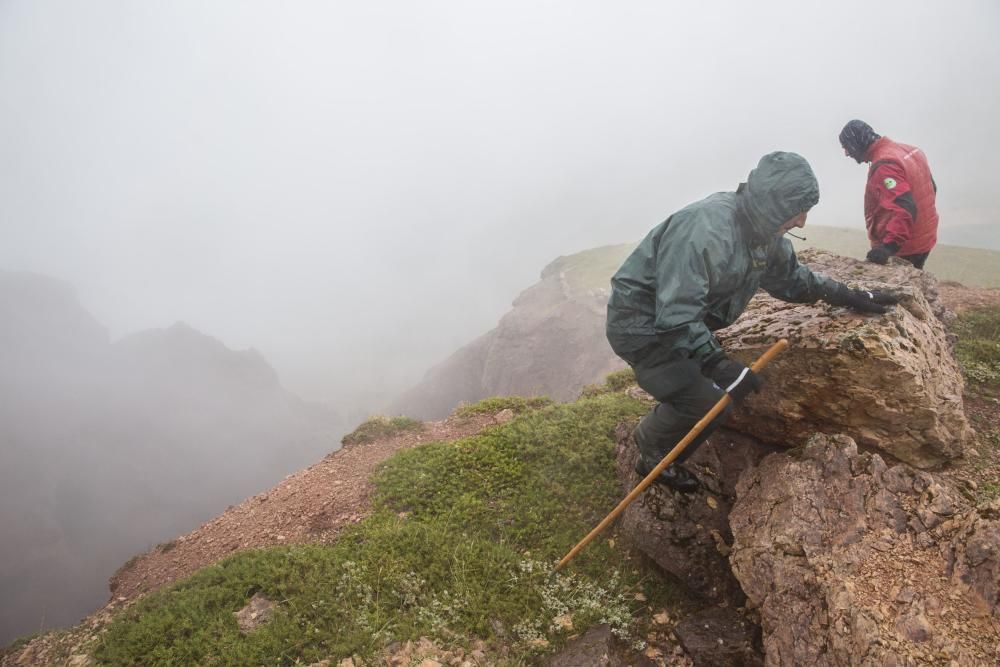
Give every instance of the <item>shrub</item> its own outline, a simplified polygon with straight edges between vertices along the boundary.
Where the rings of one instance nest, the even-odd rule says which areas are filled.
[[[581,392],[581,397],[592,397],[607,393],[620,392],[625,390],[636,383],[634,371],[630,367],[610,373],[606,376],[603,384],[591,384],[584,387]]]
[[[392,436],[402,432],[423,429],[423,422],[409,417],[401,416],[391,417],[376,415],[366,420],[352,432],[342,438],[342,444],[347,445],[361,444]]]
[[[522,414],[529,411],[547,407],[555,403],[551,398],[543,396],[528,397],[512,396],[499,396],[484,399],[472,404],[459,406],[453,413],[458,417],[468,417],[479,414],[495,414],[504,410],[509,409],[516,414]]]
[[[956,352],[959,361],[968,380],[981,388],[1000,389],[1000,308],[983,308],[969,311],[959,317],[954,326],[954,330],[958,337]]]

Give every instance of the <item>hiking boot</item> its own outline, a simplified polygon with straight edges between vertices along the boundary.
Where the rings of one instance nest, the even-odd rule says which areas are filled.
[[[683,493],[690,493],[699,489],[700,485],[699,481],[688,471],[682,466],[673,462],[665,468],[653,481],[653,482],[673,489]],[[654,467],[647,467],[641,457],[637,461],[635,467],[636,472],[644,479]]]

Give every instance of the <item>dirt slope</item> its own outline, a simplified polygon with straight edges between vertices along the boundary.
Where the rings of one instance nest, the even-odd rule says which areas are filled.
[[[284,544],[333,542],[343,528],[361,520],[371,512],[370,496],[373,488],[369,478],[378,465],[400,450],[428,442],[453,440],[477,433],[485,427],[499,422],[493,415],[474,415],[467,418],[453,418],[425,423],[423,430],[405,432],[386,439],[345,447],[328,455],[321,461],[289,476],[278,485],[229,508],[219,516],[189,533],[133,558],[116,573],[111,581],[112,597],[107,606],[91,615],[67,633],[48,633],[0,660],[1,667],[21,667],[63,664],[106,626],[115,612],[147,593],[186,577],[198,570],[242,550]]]

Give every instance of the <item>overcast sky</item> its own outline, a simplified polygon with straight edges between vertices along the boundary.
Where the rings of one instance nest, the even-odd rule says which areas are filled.
[[[365,391],[412,382],[425,367],[492,326],[550,259],[594,246],[636,240],[674,209],[717,190],[734,189],[762,154],[775,149],[799,151],[810,160],[820,180],[821,200],[809,223],[860,227],[865,168],[844,157],[835,137],[846,120],[862,117],[882,133],[925,149],[941,189],[942,237],[950,226],[994,223],[1000,108],[1000,4],[996,0],[785,2],[417,2],[90,1],[0,0],[0,268],[30,270],[67,280],[114,337],[182,320],[236,348],[255,346],[276,366],[286,385],[308,397],[334,398],[349,385]]]

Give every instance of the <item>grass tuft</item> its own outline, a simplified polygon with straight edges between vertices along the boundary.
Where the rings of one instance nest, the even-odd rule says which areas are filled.
[[[469,417],[480,414],[495,414],[504,410],[509,409],[516,414],[522,414],[529,411],[544,408],[553,404],[553,400],[545,396],[526,397],[514,396],[499,396],[483,399],[474,403],[460,406],[453,412],[456,417]]]
[[[1000,308],[984,308],[969,311],[960,315],[954,326],[958,339],[956,350],[957,357],[969,382],[988,393],[1000,392]]]
[[[377,415],[367,419],[352,432],[342,438],[342,444],[347,445],[361,444],[392,436],[402,432],[419,430],[423,428],[423,422],[409,417],[402,416],[390,417]]]
[[[630,368],[626,368],[621,370],[613,372],[607,375],[603,384],[594,384],[586,385],[581,391],[581,397],[589,397],[598,396],[603,394],[624,391],[636,383],[634,371]]]

